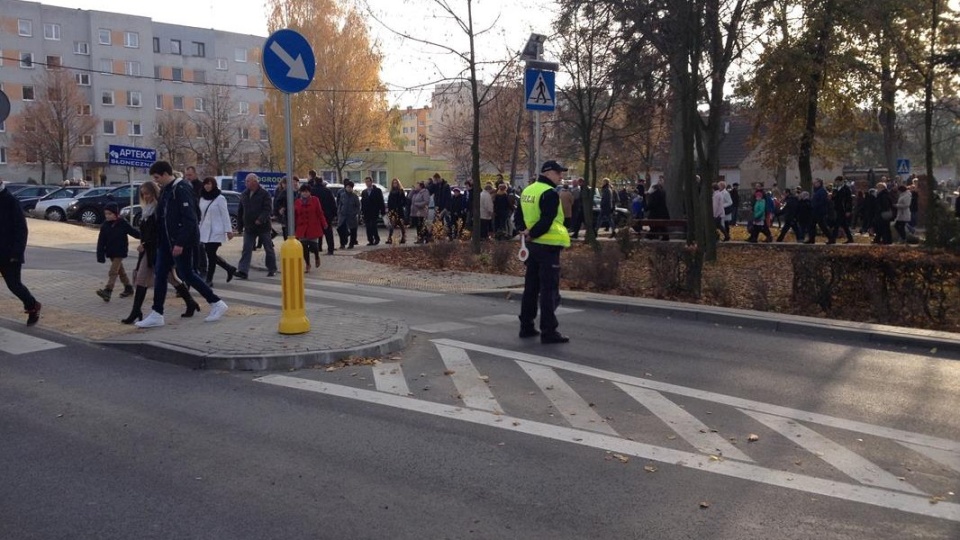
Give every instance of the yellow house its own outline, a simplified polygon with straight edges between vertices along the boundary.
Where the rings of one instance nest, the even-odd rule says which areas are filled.
[[[392,178],[399,178],[404,187],[411,187],[416,181],[425,181],[437,173],[452,183],[453,172],[446,161],[436,159],[406,151],[384,150],[370,150],[356,153],[348,162],[343,172],[344,176],[357,183],[369,175],[376,183],[388,187]],[[320,177],[329,182],[337,182],[336,171],[328,167],[318,168]]]

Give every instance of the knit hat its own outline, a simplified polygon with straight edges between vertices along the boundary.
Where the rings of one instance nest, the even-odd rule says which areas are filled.
[[[119,208],[117,203],[113,202],[109,202],[104,205],[104,212],[109,212],[115,215],[119,215]]]

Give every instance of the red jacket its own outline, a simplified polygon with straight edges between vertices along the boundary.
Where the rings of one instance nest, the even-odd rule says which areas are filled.
[[[323,232],[328,226],[322,207],[318,198],[314,196],[310,196],[306,201],[301,197],[297,197],[294,203],[294,208],[296,224],[296,229],[295,234],[297,238],[306,239],[311,239],[323,237]]]

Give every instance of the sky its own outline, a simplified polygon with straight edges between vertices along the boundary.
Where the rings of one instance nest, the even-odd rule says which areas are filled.
[[[439,12],[436,0],[358,0],[364,13],[366,9],[363,4],[368,3],[373,13],[394,31],[371,19],[369,25],[371,35],[384,55],[382,78],[390,90],[390,102],[401,107],[429,105],[432,83],[446,77],[456,76],[464,64],[437,48],[399,37],[397,33],[412,35],[466,50],[466,37],[451,18]],[[41,0],[42,4],[129,14],[149,17],[159,22],[222,30],[267,37],[265,0],[165,0],[161,2],[131,2],[127,0]],[[531,32],[549,34],[556,7],[556,0],[474,0],[474,28],[490,30],[477,38],[476,47],[481,60],[496,61],[521,49]],[[465,18],[465,0],[445,0]]]

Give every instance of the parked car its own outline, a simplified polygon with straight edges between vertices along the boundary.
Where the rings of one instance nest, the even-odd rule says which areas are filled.
[[[130,184],[111,188],[106,192],[96,196],[79,198],[66,208],[66,216],[68,220],[80,221],[85,224],[99,224],[104,220],[103,209],[106,204],[112,202],[117,204],[120,209],[130,205],[132,196],[133,205],[139,203],[139,184],[129,185]]]
[[[51,201],[58,201],[63,202],[74,198],[89,189],[85,187],[73,186],[68,186],[57,189],[38,199],[25,199],[21,200],[21,207],[24,208],[24,212],[33,217],[37,217],[33,210],[42,203],[48,203]],[[41,213],[39,217],[45,217]]]
[[[62,198],[52,198],[49,196],[39,202],[31,212],[34,217],[54,221],[66,221],[66,208],[76,201],[80,198],[102,195],[113,188],[108,187],[82,188],[72,187],[74,189],[80,189],[72,197]]]
[[[41,198],[62,188],[55,185],[32,185],[17,189],[11,193],[20,203],[21,209],[25,212],[29,212]]]
[[[238,225],[238,219],[237,219],[240,203],[240,193],[235,191],[221,191],[227,202],[228,210],[232,228],[236,232]],[[129,221],[135,227],[139,227],[142,214],[142,207],[138,204],[136,205],[128,206],[120,210],[120,217]]]

